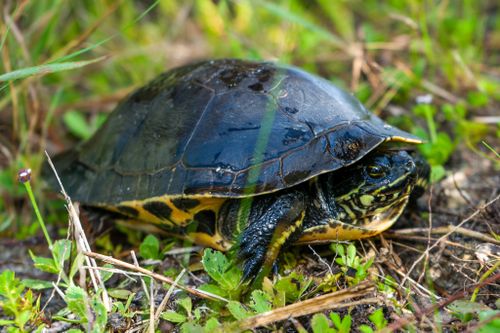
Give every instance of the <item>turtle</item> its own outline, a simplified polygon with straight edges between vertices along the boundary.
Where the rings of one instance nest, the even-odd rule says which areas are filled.
[[[366,238],[378,234],[390,227],[402,213],[412,194],[421,191],[428,182],[429,168],[426,162],[412,150],[422,139],[389,125],[366,109],[353,95],[324,79],[292,66],[274,63],[234,59],[217,59],[189,64],[167,71],[132,93],[119,104],[96,133],[87,141],[54,157],[54,163],[64,186],[71,198],[87,206],[110,212],[135,224],[151,223],[167,230],[179,237],[222,251],[233,250],[242,266],[244,280],[249,280],[260,274],[268,274],[282,251],[289,246]],[[50,184],[58,185],[46,166],[44,173]]]

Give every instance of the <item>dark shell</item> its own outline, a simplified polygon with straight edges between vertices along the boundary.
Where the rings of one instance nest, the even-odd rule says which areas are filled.
[[[182,67],[166,72],[124,100],[109,117],[107,121],[90,140],[77,148],[55,158],[55,164],[68,193],[74,200],[94,204],[137,200],[164,195],[188,195],[205,194],[224,197],[240,197],[276,191],[300,183],[317,175],[352,164],[384,141],[401,141],[419,143],[420,139],[388,125],[370,113],[351,95],[325,80],[296,68],[269,63],[234,60],[215,60]]]

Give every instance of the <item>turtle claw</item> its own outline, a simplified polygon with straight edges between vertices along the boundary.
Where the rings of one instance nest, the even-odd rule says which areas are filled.
[[[256,257],[252,258],[246,259],[243,265],[243,271],[242,282],[244,283],[249,282],[253,282],[253,281],[260,271],[262,266],[262,262],[263,262],[262,258],[257,258]]]
[[[243,262],[243,276],[241,280],[251,282],[263,268],[270,241],[272,237],[272,232],[271,235],[260,232],[255,232],[254,228],[249,227],[244,232],[240,240],[238,253],[237,256],[239,260]]]

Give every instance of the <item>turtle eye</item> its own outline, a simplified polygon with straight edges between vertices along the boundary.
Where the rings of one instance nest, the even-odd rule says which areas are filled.
[[[385,176],[385,169],[378,165],[371,165],[366,169],[368,169],[368,173],[371,178],[377,179],[381,178]]]

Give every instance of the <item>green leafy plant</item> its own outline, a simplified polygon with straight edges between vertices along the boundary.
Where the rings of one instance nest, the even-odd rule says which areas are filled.
[[[281,307],[294,302],[301,299],[308,288],[312,285],[313,281],[312,278],[306,276],[298,273],[294,271],[288,275],[284,276],[280,276],[270,287],[266,284],[263,284],[263,290],[270,296],[273,301],[273,308]]]
[[[272,299],[268,294],[261,290],[254,290],[251,294],[251,299],[247,307],[241,303],[236,301],[231,301],[227,304],[227,308],[232,315],[235,319],[240,320],[247,318],[251,316],[269,311],[272,309]]]
[[[0,276],[0,308],[3,309],[5,315],[14,317],[11,319],[0,319],[0,326],[6,327],[8,332],[27,332],[33,330],[26,327],[29,322],[36,323],[41,317],[40,310],[40,298],[35,298],[31,290],[26,290],[25,286],[20,280],[15,277],[15,273],[9,270],[5,270]],[[43,329],[43,324],[38,327]]]
[[[215,318],[209,318],[204,325],[198,324],[191,322],[187,322],[181,325],[180,329],[181,333],[203,333],[224,332],[220,330],[220,325],[219,321]]]
[[[424,138],[427,142],[418,146],[420,153],[424,156],[431,166],[431,182],[436,182],[442,178],[445,174],[444,164],[447,162],[459,142],[465,141],[472,150],[477,151],[474,147],[475,143],[480,141],[489,130],[485,125],[467,120],[467,108],[462,104],[455,105],[447,104],[442,105],[439,111],[436,105],[422,103],[417,105],[413,109],[413,113],[417,116],[425,120],[427,126],[427,130],[418,127],[414,128],[414,133],[420,137]],[[446,131],[438,129],[438,122],[435,120],[440,110],[448,123],[452,125],[454,133],[453,140]]]
[[[109,295],[115,299],[120,298],[125,298],[126,302],[117,301],[113,302],[113,311],[118,313],[122,316],[126,318],[130,318],[135,316],[136,312],[130,310],[130,306],[136,294],[128,291],[129,290],[108,290]]]
[[[328,319],[323,313],[319,313],[314,315],[311,320],[311,326],[314,333],[349,333],[351,329],[352,321],[352,317],[348,314],[341,318],[341,316],[335,312],[331,312],[329,315],[331,322]]]
[[[139,252],[142,258],[147,259],[161,259],[160,247],[160,243],[158,239],[153,235],[149,234],[151,235],[146,236],[140,245]]]
[[[183,323],[189,320],[193,320],[192,307],[192,303],[191,298],[185,297],[180,299],[176,302],[180,311],[174,311],[172,310],[166,311],[161,314],[161,318],[162,318],[171,322],[178,323]],[[199,319],[199,314],[196,318]]]
[[[333,333],[336,331],[329,326],[331,326],[326,315],[322,314],[323,313],[318,313],[313,316],[311,320],[311,325],[313,332],[314,333],[319,333],[323,332],[328,333]]]
[[[380,309],[375,310],[369,317],[370,322],[375,326],[375,331],[381,330],[387,326],[388,322],[384,317],[384,313],[382,308],[378,308]],[[372,333],[374,332],[373,328],[367,325],[362,325],[357,328],[363,333]]]
[[[202,259],[202,263],[205,270],[212,279],[214,283],[205,284],[201,286],[201,289],[230,299],[238,299],[242,292],[240,284],[242,277],[242,272],[237,266],[231,263],[223,253],[210,249],[206,249]]]
[[[478,330],[478,332],[497,332],[500,327],[500,310],[498,309],[500,306],[500,301],[497,301],[497,309],[493,309],[486,305],[474,301],[466,300],[456,300],[446,307],[452,314],[454,316],[464,323],[468,323],[473,320],[477,320],[481,323],[483,323]]]
[[[87,292],[80,287],[71,284],[65,291],[64,295],[64,299],[68,307],[57,313],[59,314],[53,317],[58,320],[81,324],[86,328],[86,331],[98,333],[104,331],[107,323],[108,314],[104,305],[98,295],[89,296]],[[71,313],[75,315],[77,319],[70,319],[66,316]]]
[[[202,324],[204,317],[202,308],[198,307],[193,310],[191,298],[187,296],[182,298],[177,301],[177,311],[171,310],[166,311],[161,314],[161,318],[176,324],[181,324],[181,332],[211,332],[221,324],[218,321],[215,317],[208,318],[204,324]],[[208,308],[204,308],[206,311]]]
[[[356,251],[356,247],[352,244],[345,245],[337,243],[331,243],[331,249],[339,256],[335,260],[336,263],[340,265],[346,279],[350,285],[355,285],[367,278],[368,274],[368,270],[371,266],[373,264],[374,258],[369,258],[366,262],[362,263],[361,258],[357,255]],[[350,270],[354,270],[354,274],[350,274]]]

